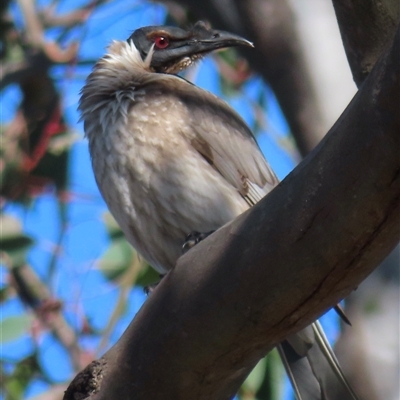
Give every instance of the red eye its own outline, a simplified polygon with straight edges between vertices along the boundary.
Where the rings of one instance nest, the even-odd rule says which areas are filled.
[[[155,39],[155,46],[160,49],[162,49],[166,48],[169,44],[169,39],[165,37],[160,36]]]

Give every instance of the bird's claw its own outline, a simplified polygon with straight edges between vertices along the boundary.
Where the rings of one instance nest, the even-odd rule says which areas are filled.
[[[148,285],[143,288],[144,291],[147,296],[151,294],[155,289],[157,286],[159,282],[156,283]]]
[[[160,274],[159,277],[160,277],[160,281],[153,283],[148,285],[143,288],[144,291],[147,296],[151,294],[155,289],[161,281],[165,275],[166,274]]]
[[[182,253],[184,254],[192,248],[197,244],[206,238],[214,232],[215,231],[211,231],[203,233],[197,231],[193,231],[187,235],[185,239],[185,241],[182,247]]]

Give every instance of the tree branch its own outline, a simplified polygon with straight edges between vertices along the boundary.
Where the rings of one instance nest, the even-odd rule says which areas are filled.
[[[398,155],[400,144],[400,117],[397,104],[400,93],[400,29],[395,40],[378,62],[353,100],[322,142],[284,181],[256,206],[216,232],[182,257],[146,302],[117,344],[101,358],[76,377],[63,397],[68,400],[85,392],[93,400],[111,399],[228,399],[233,396],[253,366],[282,339],[303,328],[352,291],[384,258],[396,245],[400,236],[400,161]]]
[[[18,267],[11,268],[12,283],[18,294],[22,302],[32,308],[35,314],[43,326],[50,330],[54,336],[67,351],[71,359],[75,371],[79,371],[83,367],[82,350],[79,345],[77,336],[75,332],[65,319],[62,313],[62,304],[56,299],[52,297],[48,288],[40,279],[30,266],[26,264]]]
[[[26,39],[32,46],[40,48],[45,42],[42,24],[41,23],[36,12],[34,2],[31,0],[18,0],[18,2],[25,20],[26,30]]]
[[[341,34],[346,53],[355,83],[359,87],[366,77],[370,72],[384,49],[391,41],[395,33],[400,17],[400,8],[398,0],[386,0],[382,1],[372,0],[333,0],[333,4],[338,21]]]
[[[245,2],[238,0],[234,0],[249,38],[254,38],[255,44],[258,51],[249,51],[243,48],[243,52],[255,71],[259,72],[264,79],[271,87],[278,100],[284,114],[288,122],[297,147],[302,156],[307,155],[319,142],[325,133],[323,125],[321,110],[317,100],[309,70],[307,66],[296,29],[295,17],[289,2],[280,0],[249,0]]]

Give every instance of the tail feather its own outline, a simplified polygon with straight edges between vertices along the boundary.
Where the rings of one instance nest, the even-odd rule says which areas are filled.
[[[356,400],[358,399],[345,378],[344,374],[319,322],[318,321],[304,329],[297,334],[288,338],[278,346],[278,350],[294,390],[297,400],[327,400],[331,399],[332,382],[343,387],[346,394],[343,400]]]
[[[321,390],[320,385],[315,377],[310,365],[306,358],[298,355],[286,340],[278,345],[278,350],[284,366],[290,380],[297,400],[321,400]]]
[[[319,321],[317,321],[311,325],[313,329],[316,339],[318,345],[325,356],[331,368],[339,382],[340,382],[348,392],[350,397],[349,398],[353,400],[357,400],[357,396],[352,389],[345,376],[337,358],[326,337],[323,329]]]

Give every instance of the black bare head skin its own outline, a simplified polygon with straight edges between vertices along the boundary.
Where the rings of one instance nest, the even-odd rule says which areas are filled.
[[[245,39],[237,35],[228,32],[217,30],[213,30],[207,27],[204,22],[198,21],[192,28],[187,30],[176,27],[162,26],[150,26],[137,29],[128,39],[128,42],[132,41],[144,60],[152,48],[154,48],[154,52],[151,58],[150,67],[156,72],[167,72],[171,73],[178,72],[188,66],[194,61],[200,58],[205,54],[218,49],[223,48],[242,45],[253,47],[252,43]]]

